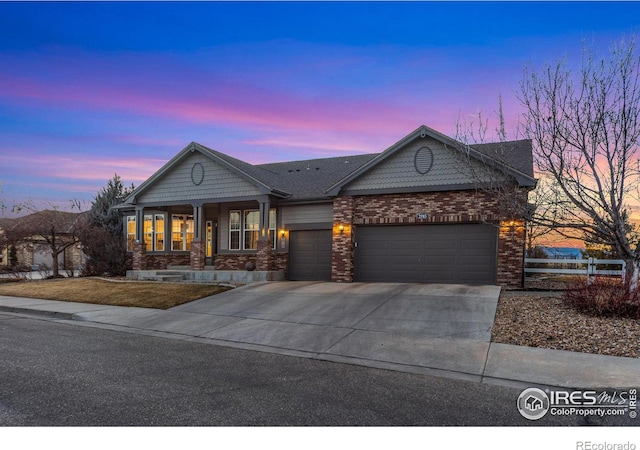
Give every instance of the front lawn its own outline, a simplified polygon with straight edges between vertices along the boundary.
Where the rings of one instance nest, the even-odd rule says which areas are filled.
[[[97,304],[165,309],[226,291],[228,287],[214,285],[181,283],[151,282],[100,279],[96,278],[70,278],[53,280],[40,280],[6,283],[0,283],[0,295]]]

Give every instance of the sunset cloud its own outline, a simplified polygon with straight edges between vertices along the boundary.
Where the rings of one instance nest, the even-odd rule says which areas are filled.
[[[287,3],[199,2],[185,3],[85,2],[25,3],[0,2],[0,175],[6,198],[83,195],[87,200],[117,172],[125,182],[139,184],[192,140],[252,163],[324,157],[353,153],[380,152],[422,124],[452,135],[459,117],[470,120],[480,111],[491,118],[501,94],[510,137],[514,138],[520,109],[515,92],[525,64],[546,62],[546,58],[578,50],[585,31],[603,39],[630,30],[640,9],[640,4],[572,4],[498,3],[461,4],[451,3]]]

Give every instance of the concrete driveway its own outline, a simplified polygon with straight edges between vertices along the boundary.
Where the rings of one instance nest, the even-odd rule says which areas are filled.
[[[495,286],[478,286],[431,284],[379,283],[276,282],[255,284],[176,307],[171,310],[283,323],[304,324],[390,333],[408,333],[420,336],[453,339],[468,339],[489,342],[491,329],[494,320],[500,288]]]
[[[173,308],[172,312],[207,315],[219,322],[219,327],[199,336],[205,338],[318,354],[324,359],[344,362],[358,360],[377,361],[380,366],[398,364],[443,370],[478,376],[482,373],[489,348],[490,332],[494,320],[500,289],[495,286],[480,286],[425,284],[376,283],[271,282],[251,285]]]

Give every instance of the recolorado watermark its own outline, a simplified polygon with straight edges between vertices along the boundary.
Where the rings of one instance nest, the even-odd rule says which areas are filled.
[[[576,444],[576,450],[636,450],[636,444],[632,443],[628,441],[623,443],[602,442],[582,441],[577,441]]]
[[[533,388],[527,388],[518,396],[517,407],[521,415],[527,419],[532,420],[540,419],[548,414],[556,416],[595,416],[599,417],[612,416],[627,416],[633,419],[637,418],[637,388],[632,388],[624,390],[620,389],[596,390],[557,390]],[[588,450],[614,450],[618,447],[589,447]],[[588,447],[580,447],[586,450]]]

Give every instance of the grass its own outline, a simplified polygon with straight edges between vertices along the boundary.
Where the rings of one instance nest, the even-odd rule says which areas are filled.
[[[53,280],[41,280],[6,283],[0,283],[0,295],[97,304],[117,306],[143,307],[161,309],[166,309],[195,300],[223,292],[230,288],[215,285],[155,282],[144,282],[100,279],[94,278],[72,278]]]

